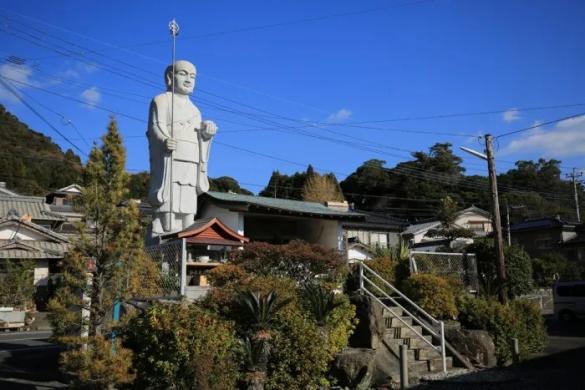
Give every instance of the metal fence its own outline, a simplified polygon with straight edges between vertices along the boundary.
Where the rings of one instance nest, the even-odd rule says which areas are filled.
[[[477,292],[479,288],[478,274],[475,254],[449,253],[435,252],[410,251],[410,265],[411,273],[427,273],[445,277],[455,277],[459,279],[470,292]]]
[[[162,296],[179,296],[183,294],[182,287],[184,284],[182,280],[184,273],[182,269],[182,257],[184,252],[183,248],[183,244],[181,240],[177,240],[162,244],[150,246],[145,248],[145,253],[154,261],[160,265],[161,275],[160,284]]]

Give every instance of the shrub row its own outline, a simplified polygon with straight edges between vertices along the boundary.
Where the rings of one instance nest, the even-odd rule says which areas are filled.
[[[492,299],[466,297],[459,300],[459,319],[465,328],[487,330],[494,339],[498,364],[504,365],[512,358],[513,348],[513,338],[519,338],[520,357],[523,358],[530,354],[542,351],[546,344],[546,333],[544,321],[539,309],[536,305],[526,300],[515,300],[507,305],[503,305]]]

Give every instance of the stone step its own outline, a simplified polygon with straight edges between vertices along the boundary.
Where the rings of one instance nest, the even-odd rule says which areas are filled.
[[[387,333],[388,332],[395,338],[409,338],[420,337],[414,332],[418,332],[418,334],[422,334],[422,327],[418,325],[415,325],[411,327],[395,327],[387,329]]]
[[[417,336],[413,337],[409,337],[397,338],[391,333],[384,334],[384,341],[389,344],[395,345],[406,344],[409,349],[433,349],[428,343],[424,342],[421,338]],[[424,337],[426,341],[432,342],[432,337],[426,335],[422,337]]]
[[[425,348],[417,348],[413,349],[415,352],[415,356],[417,360],[426,360],[433,359],[439,357],[440,359],[441,355],[441,353],[427,345],[426,346]]]
[[[401,316],[403,317],[399,317],[405,322],[400,321],[398,317],[386,317],[385,320],[385,324],[387,328],[406,327],[405,323],[404,322],[409,325],[413,325],[413,319],[410,317]]]
[[[432,348],[429,344],[417,336],[414,337],[404,338],[406,344],[412,349],[423,349]],[[428,335],[424,335],[423,338],[429,342],[432,342],[432,337]]]
[[[404,313],[402,308],[395,306],[388,306],[388,309],[384,308],[383,313],[383,317],[386,318],[390,318],[398,316],[403,316]]]
[[[439,372],[443,370],[441,357],[433,359],[427,360],[420,360],[412,362],[409,361],[409,377],[419,377],[422,375],[430,373]],[[452,357],[447,357],[446,360],[447,370],[452,369],[453,367],[453,362]]]
[[[428,364],[428,371],[431,372],[435,372],[442,371],[443,367],[442,364],[442,360],[441,356],[436,358],[426,360]],[[447,368],[448,370],[452,368],[453,368],[453,358],[449,356],[446,357],[446,362]]]

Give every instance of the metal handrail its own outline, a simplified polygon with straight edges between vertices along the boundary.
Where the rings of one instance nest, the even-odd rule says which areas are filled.
[[[444,323],[437,320],[397,289],[360,260],[359,277],[360,291],[366,293],[378,302],[396,318],[426,343],[431,346],[434,350],[441,353],[443,371],[447,372],[445,341]],[[440,346],[435,346],[420,333],[400,317],[394,313],[390,307],[386,305],[383,301],[365,287],[364,281],[366,281],[382,293],[383,296],[388,299],[405,313],[423,328],[430,332],[434,336],[440,338]],[[411,313],[402,305],[372,281],[364,275],[364,268],[378,278],[394,292],[403,298],[421,313],[425,315],[430,320],[432,324],[437,324],[440,330],[437,332]]]
[[[369,267],[362,262],[359,264],[383,282],[387,286],[390,288],[397,294],[404,299],[418,311],[422,314],[433,324],[439,325],[439,321],[437,320],[428,313],[396,288],[377,273]],[[363,271],[360,275],[363,276]]]
[[[403,306],[397,302],[394,298],[390,296],[383,290],[367,277],[363,276],[365,281],[366,281],[374,287],[383,294],[384,294],[386,298],[390,300],[392,303],[401,308],[403,312],[407,314],[407,316],[411,317],[417,324],[424,328],[428,331],[433,335],[437,337],[441,336],[433,329],[433,328],[423,321],[419,319],[410,312]],[[408,326],[401,318],[400,321],[404,323]],[[388,310],[394,315],[395,315],[389,308]],[[383,305],[387,308],[389,306]]]
[[[369,290],[365,289],[364,290],[367,294],[373,297],[387,309],[390,313],[424,341],[432,347],[438,351],[440,347],[434,345],[430,342],[420,333],[405,321],[401,317],[396,315],[389,306],[385,304]],[[403,312],[406,312],[408,316],[417,321],[422,327],[431,332],[434,336],[439,337],[437,333],[425,324],[423,323],[407,311],[404,307],[397,304],[397,306],[401,308]],[[380,291],[385,294],[379,287],[374,284],[371,284],[375,287]],[[366,281],[371,282],[370,280],[364,277]]]

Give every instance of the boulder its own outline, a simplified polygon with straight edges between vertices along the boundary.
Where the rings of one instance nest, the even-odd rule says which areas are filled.
[[[492,338],[487,331],[481,330],[472,330],[452,328],[446,328],[446,338],[449,343],[474,366],[483,368],[496,366],[495,344]]]
[[[372,377],[376,352],[375,350],[364,348],[346,348],[337,356],[332,368],[331,373],[337,380],[338,385],[342,387],[347,387],[353,389],[368,389],[370,385]]]
[[[356,348],[368,348],[377,349],[384,333],[385,326],[382,306],[376,302],[370,297],[365,295],[355,294],[350,298],[351,302],[356,308],[356,317],[359,321],[349,341],[349,346]]]

